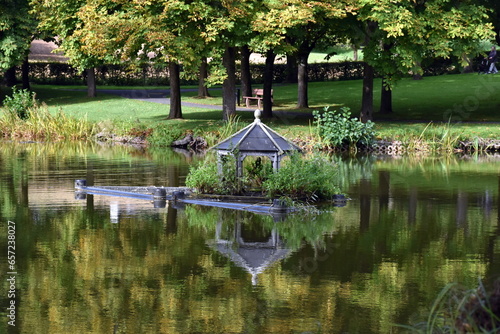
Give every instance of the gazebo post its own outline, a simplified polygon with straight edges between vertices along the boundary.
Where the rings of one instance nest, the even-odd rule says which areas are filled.
[[[279,170],[280,166],[280,161],[282,156],[281,155],[277,153],[272,156],[272,163],[273,169],[276,173]]]
[[[245,159],[246,155],[242,155],[238,153],[235,158],[236,158],[236,175],[239,179],[240,178],[243,176],[243,160]]]
[[[223,173],[223,169],[222,166],[223,162],[222,159],[222,155],[220,151],[217,151],[217,170],[219,177],[222,177]]]

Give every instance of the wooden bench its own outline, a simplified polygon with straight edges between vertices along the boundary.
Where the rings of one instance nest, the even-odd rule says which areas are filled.
[[[247,108],[250,108],[250,103],[252,100],[256,100],[257,102],[258,109],[262,109],[262,103],[261,101],[263,100],[264,90],[262,89],[253,89],[252,92],[252,96],[243,96],[244,101]],[[273,90],[271,90],[271,102],[273,102]]]

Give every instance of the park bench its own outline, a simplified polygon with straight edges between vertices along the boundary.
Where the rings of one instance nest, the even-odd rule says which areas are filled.
[[[262,102],[261,101],[263,100],[264,90],[262,89],[253,89],[252,92],[252,96],[243,96],[244,101],[247,108],[250,108],[250,103],[252,100],[256,100],[257,102],[258,109],[262,109],[261,107]],[[273,102],[273,90],[271,90],[271,102]]]

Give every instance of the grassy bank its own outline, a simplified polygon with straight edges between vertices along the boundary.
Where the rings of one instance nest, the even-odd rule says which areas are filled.
[[[500,133],[497,122],[500,122],[500,114],[497,109],[500,104],[500,75],[463,74],[426,77],[422,80],[405,79],[399,82],[393,91],[393,114],[384,115],[374,112],[378,139],[399,140],[407,143],[419,141],[440,141],[473,140],[479,138],[500,139]],[[46,104],[50,113],[54,115],[60,112],[69,117],[87,120],[96,124],[95,131],[105,130],[121,134],[132,133],[138,134],[149,129],[159,128],[164,135],[172,129],[172,137],[180,136],[187,132],[209,137],[209,141],[217,141],[224,131],[221,110],[192,107],[183,107],[183,120],[166,120],[169,110],[168,105],[123,98],[113,95],[100,93],[96,99],[86,97],[85,87],[33,86],[37,98]],[[295,110],[297,91],[297,85],[275,85],[274,90],[274,110],[285,112],[281,116],[265,122],[290,139],[300,138],[305,141],[313,140],[313,128],[310,117],[297,117],[300,113],[310,114],[312,110],[319,110],[326,106],[339,107],[344,106],[349,107],[355,117],[360,107],[362,82],[359,80],[309,83],[309,100],[310,108],[306,110]],[[197,103],[207,105],[222,105],[222,90],[216,87],[210,90],[212,97],[207,99],[198,99],[193,91],[183,93],[183,102]],[[243,127],[253,120],[253,110],[238,112],[239,122],[231,126],[234,128]],[[374,107],[376,112],[379,107],[381,82],[375,79]],[[156,87],[131,87],[137,89],[152,90]],[[116,87],[101,87],[107,89]]]

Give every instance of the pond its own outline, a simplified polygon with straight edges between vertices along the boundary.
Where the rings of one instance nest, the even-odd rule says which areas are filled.
[[[78,144],[2,143],[0,147],[0,234],[2,285],[1,296],[2,332],[25,333],[385,333],[402,331],[393,324],[413,324],[423,318],[446,283],[456,282],[468,288],[475,288],[480,280],[487,282],[500,276],[499,212],[500,157],[389,157],[379,156],[348,158],[333,157],[340,165],[339,183],[351,199],[343,206],[322,206],[318,212],[274,216],[178,203],[161,208],[146,200],[97,195],[75,196],[75,179],[85,179],[95,185],[183,186],[190,165],[202,158],[165,149],[151,150],[129,147]]]

